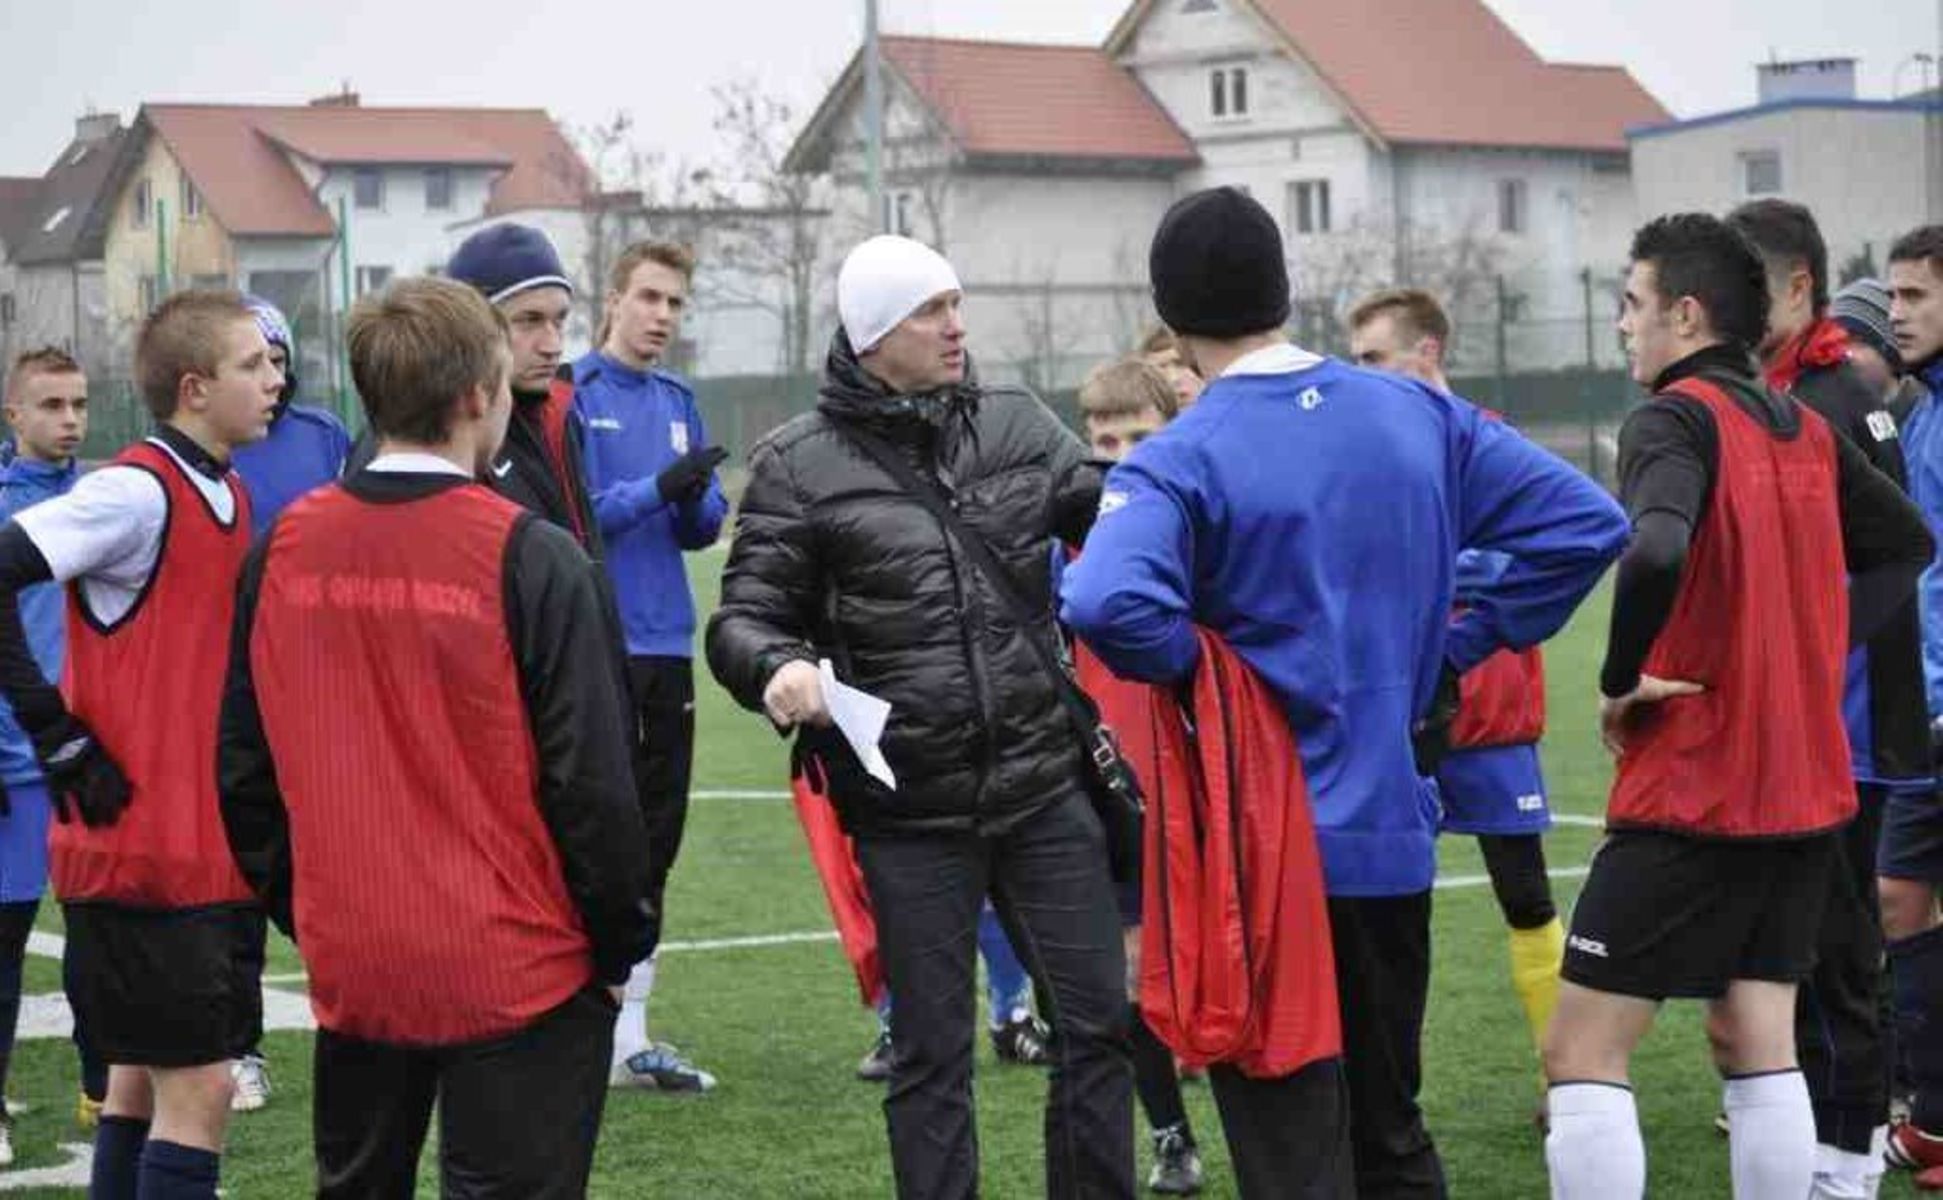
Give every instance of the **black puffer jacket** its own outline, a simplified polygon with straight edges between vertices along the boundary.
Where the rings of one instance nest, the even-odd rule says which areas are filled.
[[[970,384],[926,397],[894,396],[861,369],[841,332],[831,349],[817,409],[768,434],[753,450],[718,609],[709,622],[705,647],[712,672],[743,706],[760,711],[764,687],[777,668],[791,660],[830,657],[843,680],[887,699],[893,705],[883,748],[899,784],[894,792],[846,771],[835,778],[838,813],[851,833],[950,830],[999,831],[1078,784],[1082,768],[1077,742],[1042,666],[985,579],[935,518],[841,432],[843,424],[862,425],[905,450],[920,473],[931,472],[956,497],[964,521],[984,536],[1042,619],[1041,635],[1051,631],[1050,552],[1054,536],[1077,540],[1093,517],[1101,479],[1076,437],[1029,392]]]

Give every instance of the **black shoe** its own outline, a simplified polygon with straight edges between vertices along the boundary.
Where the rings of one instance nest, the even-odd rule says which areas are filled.
[[[1203,1184],[1203,1170],[1194,1141],[1184,1122],[1153,1133],[1156,1160],[1148,1178],[1148,1189],[1156,1194],[1171,1195],[1193,1195],[1199,1193]]]
[[[892,1048],[889,1030],[883,1030],[871,1049],[860,1061],[856,1070],[856,1077],[862,1081],[880,1083],[889,1081],[892,1070]]]
[[[991,1030],[992,1043],[999,1059],[1004,1062],[1033,1066],[1043,1066],[1049,1063],[1048,1043],[1050,1035],[1048,1028],[1029,1012]]]

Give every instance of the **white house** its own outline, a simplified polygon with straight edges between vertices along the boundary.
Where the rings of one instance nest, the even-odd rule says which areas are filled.
[[[1279,219],[1287,242],[1304,336],[1328,338],[1343,306],[1362,290],[1390,282],[1420,282],[1447,294],[1461,325],[1506,314],[1521,323],[1516,366],[1541,367],[1584,362],[1589,269],[1601,282],[1617,276],[1634,216],[1624,135],[1630,126],[1666,120],[1666,111],[1621,68],[1545,63],[1479,0],[1135,0],[1101,47],[1055,47],[886,37],[888,224],[941,243],[965,276],[975,344],[1025,374],[1068,384],[1089,362],[1124,348],[1145,313],[1145,249],[1157,219],[1174,197],[1220,183],[1246,188]],[[861,69],[854,61],[828,95],[791,154],[794,168],[833,172],[839,241],[863,231]]]
[[[1631,134],[1632,170],[1641,210],[1648,213],[1688,210],[1723,212],[1747,200],[1771,196],[1799,201],[1814,212],[1830,252],[1832,270],[1840,274],[1845,266],[1885,269],[1886,247],[1900,234],[1927,222],[1943,221],[1943,100],[1934,95],[1894,101],[1856,98],[1853,59],[1761,64],[1757,105],[1638,129]]]

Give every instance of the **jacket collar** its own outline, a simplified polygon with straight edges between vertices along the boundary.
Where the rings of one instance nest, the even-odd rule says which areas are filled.
[[[16,456],[0,467],[0,481],[10,485],[35,485],[58,491],[64,484],[71,483],[78,475],[78,463],[72,458],[60,463],[52,463]]]
[[[953,418],[969,423],[976,412],[981,391],[968,353],[964,381],[929,393],[897,394],[863,368],[842,329],[834,335],[819,390],[818,411],[836,420],[872,427],[884,432],[916,432],[925,427],[939,429]]]
[[[1770,387],[1783,391],[1792,390],[1799,378],[1810,370],[1834,366],[1846,361],[1849,347],[1849,335],[1845,329],[1830,319],[1823,317],[1811,323],[1781,345],[1769,358],[1765,366],[1765,378]]]

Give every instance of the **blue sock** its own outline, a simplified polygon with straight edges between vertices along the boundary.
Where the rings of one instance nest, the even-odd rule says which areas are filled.
[[[139,1200],[214,1200],[220,1174],[220,1156],[214,1152],[165,1141],[149,1140],[141,1153]]]
[[[1009,1021],[1015,1011],[1027,1008],[1030,1000],[1030,985],[1027,973],[1010,943],[994,909],[987,903],[981,913],[978,931],[979,947],[986,966],[991,1023],[994,1029]]]
[[[123,1116],[104,1116],[99,1118],[94,1141],[94,1153],[88,1194],[92,1200],[135,1200],[137,1193],[138,1166],[150,1127],[149,1122]]]

